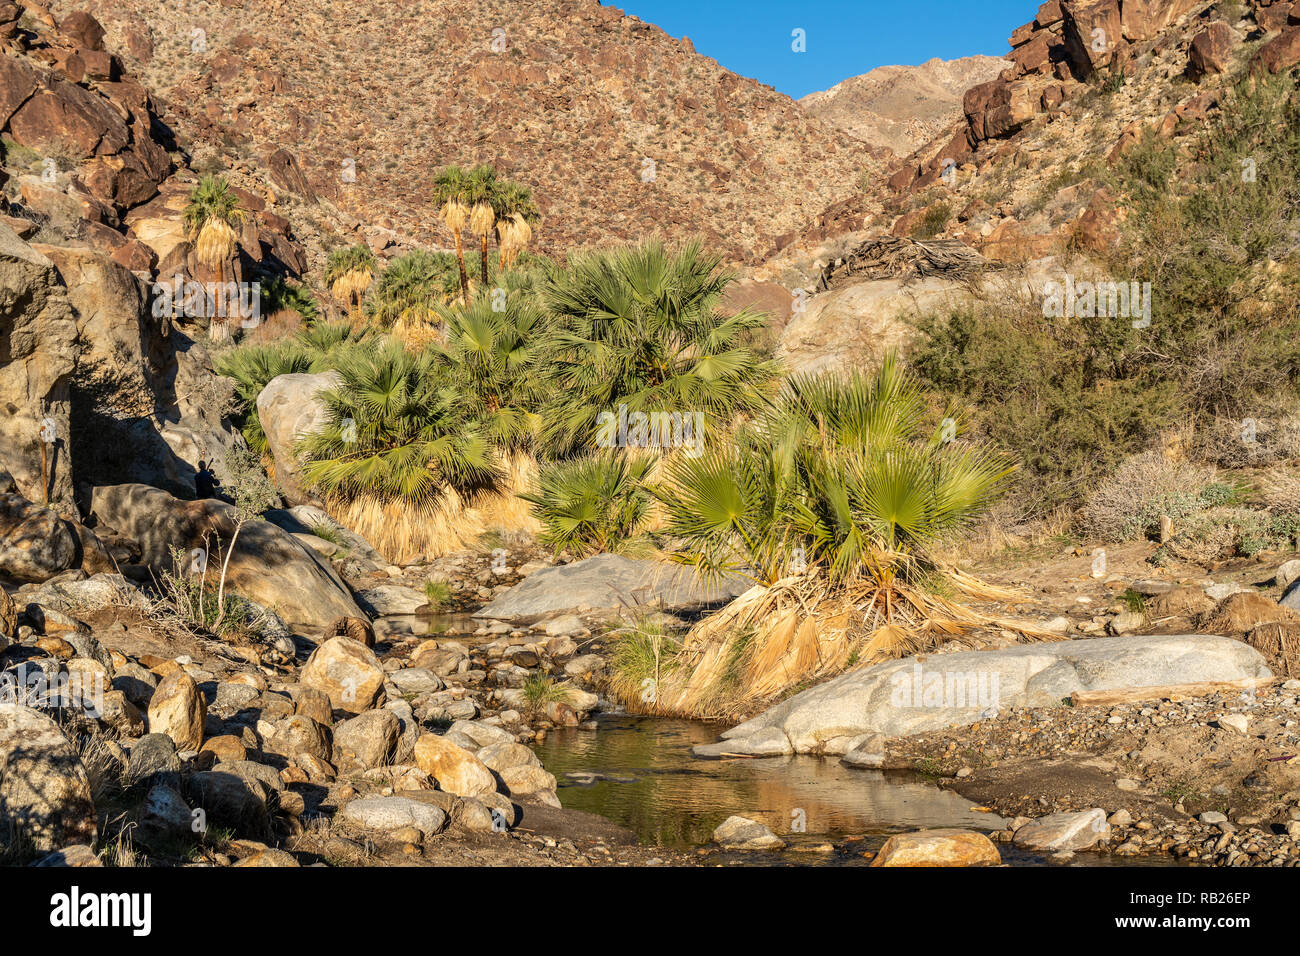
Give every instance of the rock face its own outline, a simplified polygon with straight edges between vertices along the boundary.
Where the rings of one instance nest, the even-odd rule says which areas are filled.
[[[957,829],[937,829],[913,833],[898,834],[889,838],[870,864],[874,867],[917,867],[1001,865],[1001,857],[997,848],[987,836],[973,831]]]
[[[1110,830],[1105,811],[1099,808],[1085,811],[1058,813],[1039,818],[1018,828],[1014,834],[1014,844],[1030,849],[1057,852],[1086,849],[1108,838]]]
[[[71,308],[52,262],[22,241],[9,227],[0,222],[0,408],[4,415],[4,426],[0,431],[0,462],[10,472],[19,491],[30,500],[43,503],[41,454],[42,432],[49,439],[47,463],[49,499],[63,499],[72,493],[71,469],[68,460],[69,382],[72,375],[76,329]]]
[[[326,410],[318,395],[338,384],[339,376],[335,371],[321,374],[288,374],[279,376],[267,384],[256,400],[258,415],[276,463],[275,476],[282,493],[293,505],[305,502],[306,494],[301,484],[302,463],[294,449],[297,441],[326,425]]]
[[[333,710],[356,715],[378,706],[383,700],[384,672],[373,652],[362,644],[346,637],[335,637],[326,641],[315,650],[302,669],[300,681],[304,686],[321,691],[329,697]]]
[[[79,343],[70,391],[70,429],[75,483],[104,484],[139,482],[165,488],[177,494],[192,494],[198,461],[208,461],[224,479],[224,462],[229,449],[243,445],[242,437],[223,416],[224,393],[233,393],[233,386],[216,376],[207,353],[166,321],[153,316],[148,305],[148,291],[140,279],[102,252],[87,248],[35,245],[35,249],[53,261],[74,313]]]
[[[50,509],[39,507],[18,494],[0,494],[0,574],[25,583],[44,581],[73,566],[77,559],[79,547],[78,538],[67,522]]]
[[[790,698],[761,715],[724,733],[722,743],[695,747],[701,757],[729,753],[770,755],[797,752],[847,753],[870,734],[906,735],[968,725],[989,711],[1007,707],[1055,705],[1078,690],[1107,690],[1202,682],[1265,678],[1273,676],[1259,653],[1242,642],[1218,636],[1190,635],[1103,638],[1024,645],[1000,650],[963,652],[929,656],[924,663],[910,658],[853,671]]]
[[[314,634],[338,617],[364,617],[343,581],[328,563],[284,531],[267,521],[247,522],[241,530],[229,566],[227,588],[275,612],[290,626],[308,629]],[[90,507],[97,519],[140,545],[143,564],[159,569],[171,567],[169,548],[180,548],[188,555],[193,549],[205,547],[205,535],[215,534],[227,542],[233,532],[234,508],[217,500],[181,501],[162,490],[135,483],[94,488]]]
[[[39,712],[16,704],[0,704],[0,841],[11,846],[15,840],[28,840],[36,849],[48,851],[78,843],[93,843],[97,834],[96,818],[87,775],[76,750],[53,721]]]
[[[525,623],[580,610],[611,612],[640,603],[664,608],[668,612],[689,611],[726,603],[748,590],[753,583],[737,576],[712,587],[704,586],[692,570],[646,560],[639,560],[613,555],[601,555],[570,564],[537,571],[478,611],[475,616]]]

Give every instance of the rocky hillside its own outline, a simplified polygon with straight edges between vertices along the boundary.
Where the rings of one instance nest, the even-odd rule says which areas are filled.
[[[900,317],[969,291],[968,274],[926,261],[946,255],[903,248],[913,240],[950,242],[974,263],[1038,263],[1038,270],[1080,254],[1100,260],[1114,250],[1125,214],[1123,200],[1104,187],[1109,173],[1147,134],[1189,146],[1219,109],[1233,75],[1290,73],[1300,62],[1300,3],[1234,3],[1179,0],[1049,0],[1009,38],[1011,65],[996,77],[965,91],[961,117],[867,188],[827,208],[748,276],[752,282],[788,289],[802,287],[811,298],[784,333],[781,354],[799,368],[826,368],[905,343],[912,330]]]
[[[247,159],[341,212],[330,220],[382,248],[391,243],[449,243],[427,204],[430,171],[445,164],[487,162],[536,191],[545,218],[537,248],[551,253],[583,244],[660,235],[674,238],[700,234],[734,258],[745,259],[846,193],[863,173],[877,168],[876,151],[829,124],[810,122],[794,101],[755,81],[737,76],[652,25],[590,0],[543,0],[523,5],[505,0],[420,0],[399,10],[375,1],[352,5],[345,16],[324,0],[298,2],[288,23],[282,5],[268,0],[196,2],[182,10],[160,0],[55,3],[56,16],[85,7],[102,20],[110,38],[170,106],[169,120],[198,154]]]
[[[882,66],[860,76],[850,78],[825,91],[814,93],[800,99],[799,103],[812,115],[838,126],[864,142],[885,147],[901,158],[907,156],[961,118],[963,96],[968,89],[995,78],[1010,65],[1009,61],[995,57],[978,55],[946,61],[934,58],[918,66]]]

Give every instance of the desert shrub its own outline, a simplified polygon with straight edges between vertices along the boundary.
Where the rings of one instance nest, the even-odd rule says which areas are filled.
[[[921,239],[930,239],[940,234],[946,227],[951,219],[952,213],[950,205],[945,202],[940,202],[928,207],[924,213],[911,231],[912,238]]]
[[[1101,482],[1089,496],[1081,513],[1082,524],[1086,532],[1097,537],[1114,541],[1142,537],[1158,530],[1160,516],[1167,516],[1176,522],[1205,509],[1209,503],[1203,493],[1212,486],[1213,470],[1185,462],[1170,462],[1158,451],[1149,451],[1131,457],[1123,462],[1111,477]]]
[[[1294,87],[1284,78],[1239,82],[1200,136],[1176,141],[1147,136],[1108,173],[1108,185],[1130,212],[1121,223],[1121,243],[1104,266],[1110,281],[1151,283],[1151,323],[1138,329],[1125,317],[1044,318],[1040,301],[1010,293],[985,303],[923,316],[911,361],[942,399],[970,403],[976,428],[1019,456],[1024,466],[1022,487],[1044,506],[1081,502],[1094,484],[1163,433],[1190,424],[1195,431],[1217,428],[1216,421],[1271,420],[1275,410],[1294,409],[1300,396],[1300,341],[1293,312],[1300,275],[1275,263],[1294,261],[1298,249],[1293,218],[1300,199],[1300,112]],[[1253,464],[1221,437],[1194,438],[1192,447],[1227,465]],[[1289,427],[1275,435],[1265,427],[1263,451],[1275,457],[1290,454]]]

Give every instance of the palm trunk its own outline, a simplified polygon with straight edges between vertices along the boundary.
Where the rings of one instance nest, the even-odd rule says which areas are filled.
[[[455,248],[459,269],[459,278],[462,294],[462,303],[468,305],[468,292],[469,282],[464,259],[461,231],[457,230],[454,234],[455,238]]]
[[[486,232],[481,237],[481,281],[485,289],[489,283],[488,272],[488,237]]]

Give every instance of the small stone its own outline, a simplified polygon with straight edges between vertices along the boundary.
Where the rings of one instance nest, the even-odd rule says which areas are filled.
[[[737,815],[732,815],[715,829],[712,836],[714,841],[730,849],[755,850],[771,850],[785,848],[785,843],[764,825],[756,821]]]

